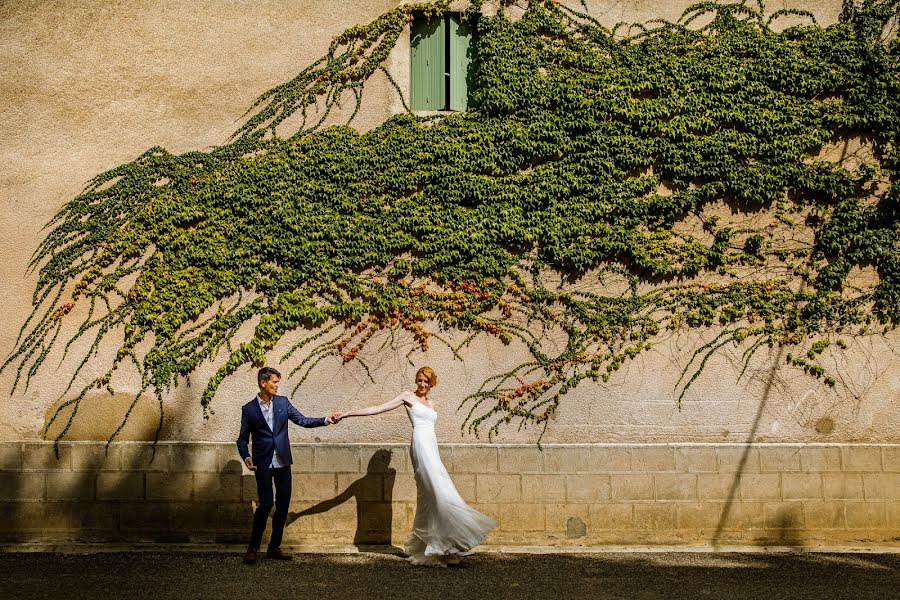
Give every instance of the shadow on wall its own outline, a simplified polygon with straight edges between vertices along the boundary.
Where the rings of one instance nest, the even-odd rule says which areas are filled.
[[[748,436],[737,464],[727,497],[710,543],[715,547],[721,546],[723,534],[732,516],[739,490],[741,479],[747,468],[747,464],[753,450],[752,444],[755,440],[764,411],[772,395],[772,391],[779,366],[784,363],[785,346],[780,346],[767,376],[762,396]],[[798,508],[781,508],[776,514],[773,522],[766,524],[768,528],[775,529],[778,533],[773,537],[763,537],[756,540],[757,545],[764,546],[771,545],[801,547],[800,536],[802,532],[798,527],[800,521]]]
[[[58,457],[51,442],[17,442],[0,444],[0,539],[9,542],[153,542],[246,543],[252,514],[252,502],[243,498],[242,467],[233,444],[188,444],[121,441],[110,444],[98,441],[68,441],[60,443]],[[158,423],[144,420],[140,430],[130,429],[129,439],[152,439]],[[179,419],[178,411],[194,410],[193,403],[180,402],[167,405],[166,420]]]
[[[286,526],[290,526],[294,521],[305,516],[324,513],[353,498],[357,508],[356,529],[353,542],[360,551],[399,554],[402,550],[392,545],[391,539],[393,515],[392,506],[394,484],[396,476],[396,469],[390,467],[393,452],[382,448],[373,454],[368,463],[365,475],[355,481],[335,497],[321,502],[302,511],[289,513]]]

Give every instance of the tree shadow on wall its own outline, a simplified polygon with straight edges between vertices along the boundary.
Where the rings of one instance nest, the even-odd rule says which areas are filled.
[[[289,513],[286,525],[289,525],[299,518],[304,516],[323,513],[353,498],[356,502],[357,514],[357,526],[353,542],[359,551],[392,554],[403,554],[402,549],[392,545],[391,539],[393,514],[392,507],[393,489],[397,471],[390,467],[392,452],[382,448],[373,454],[368,463],[366,474],[352,483],[342,492],[335,497],[321,502],[302,511]]]

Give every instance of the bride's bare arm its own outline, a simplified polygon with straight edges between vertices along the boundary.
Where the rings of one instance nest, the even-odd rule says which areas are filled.
[[[339,415],[341,419],[349,417],[362,416],[369,416],[378,414],[392,410],[410,402],[407,398],[409,392],[404,392],[395,398],[380,405],[370,407],[341,413]]]

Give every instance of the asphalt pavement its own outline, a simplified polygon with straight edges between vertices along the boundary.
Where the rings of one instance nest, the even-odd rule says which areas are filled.
[[[0,594],[4,599],[143,598],[188,600],[206,598],[314,599],[415,598],[420,600],[487,599],[651,599],[704,598],[751,599],[825,599],[900,598],[900,553],[698,553],[688,552],[528,554],[488,552],[468,556],[460,566],[441,569],[412,566],[398,556],[374,553],[335,554],[299,553],[291,563],[262,558],[255,566],[242,565],[241,554],[202,552],[113,552],[69,554],[27,552],[0,554]]]

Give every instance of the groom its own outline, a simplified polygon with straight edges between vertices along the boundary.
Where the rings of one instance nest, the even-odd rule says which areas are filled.
[[[259,503],[254,515],[251,537],[243,562],[250,565],[255,563],[268,516],[274,504],[273,527],[266,557],[282,560],[292,560],[291,556],[280,549],[281,542],[292,492],[292,481],[291,468],[292,460],[287,423],[288,419],[303,427],[318,427],[339,422],[337,415],[321,418],[307,418],[298,411],[285,396],[276,395],[281,375],[275,368],[265,367],[258,371],[259,394],[242,408],[240,432],[237,441],[237,448],[246,466],[255,473]],[[248,448],[248,442],[252,436],[252,458]],[[275,490],[273,499],[273,482]]]

